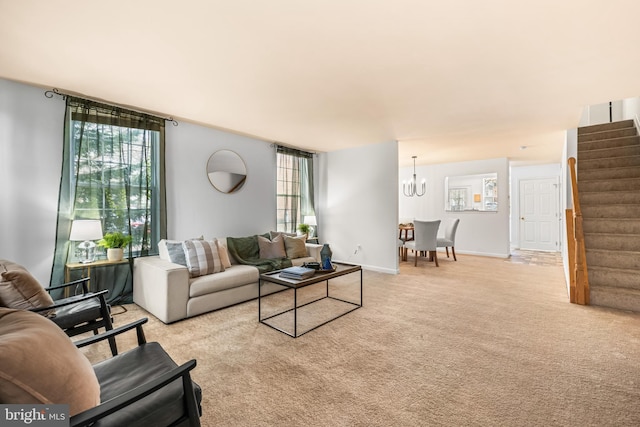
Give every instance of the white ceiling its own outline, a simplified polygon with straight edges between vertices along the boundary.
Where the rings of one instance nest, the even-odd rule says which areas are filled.
[[[505,157],[518,164],[559,162],[566,128],[576,128],[584,106],[640,95],[640,30],[640,2],[636,0],[482,0],[224,0],[122,0],[100,1],[74,0],[0,0],[0,77],[71,92],[306,149],[325,151],[399,140],[401,166],[410,165],[413,154],[421,164]]]

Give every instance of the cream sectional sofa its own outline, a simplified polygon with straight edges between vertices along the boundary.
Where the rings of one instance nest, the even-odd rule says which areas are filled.
[[[231,265],[222,272],[191,278],[187,267],[170,262],[166,256],[154,256],[135,258],[134,265],[133,298],[135,303],[146,310],[166,324],[253,299],[258,297],[259,272],[256,267],[239,263],[229,254]],[[306,243],[307,257],[292,259],[292,265],[301,265],[306,262],[320,262],[320,252],[322,245]],[[263,293],[274,292],[283,288],[273,284],[263,285]],[[219,242],[226,246],[226,238],[218,238]]]

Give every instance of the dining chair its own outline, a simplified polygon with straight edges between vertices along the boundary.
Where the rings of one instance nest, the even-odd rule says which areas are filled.
[[[455,242],[456,232],[460,221],[459,217],[450,221],[445,228],[445,232],[444,237],[437,238],[437,247],[444,247],[446,252],[447,257],[449,258],[449,248],[450,246],[454,260],[457,261],[455,253]]]
[[[430,221],[426,221],[414,220],[414,240],[404,242],[404,258],[406,259],[407,250],[412,249],[415,255],[414,262],[414,266],[417,266],[417,261],[421,252],[428,252],[429,257],[433,257],[436,267],[439,267],[436,250],[437,248],[437,235],[439,226],[441,222],[440,220]]]

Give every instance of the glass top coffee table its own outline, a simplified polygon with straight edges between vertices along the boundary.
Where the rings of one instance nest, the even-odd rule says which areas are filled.
[[[259,322],[290,336],[296,338],[332,321],[350,312],[362,307],[362,291],[363,283],[361,265],[334,262],[335,271],[325,272],[318,271],[311,278],[299,280],[280,277],[280,270],[261,274],[259,280]],[[303,288],[324,282],[326,286],[310,289],[309,295],[299,295]],[[359,280],[345,280],[344,276],[359,272]],[[267,295],[263,287],[270,285],[277,290]],[[290,296],[291,290],[293,294],[293,308],[281,308],[285,304],[290,307]],[[263,311],[269,311],[263,318]],[[267,304],[267,299],[274,301]],[[282,287],[281,291],[277,291],[278,287]]]

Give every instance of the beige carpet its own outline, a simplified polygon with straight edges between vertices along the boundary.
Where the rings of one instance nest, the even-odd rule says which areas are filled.
[[[396,276],[370,272],[364,274],[364,307],[295,340],[257,322],[258,303],[253,301],[167,326],[132,304],[126,313],[115,316],[117,326],[145,315],[151,317],[146,329],[148,339],[160,341],[178,363],[194,358],[199,362],[192,376],[202,386],[204,394],[202,423],[206,426],[614,426],[640,426],[640,315],[568,303],[562,267],[519,264],[497,259],[460,255],[456,263],[441,256],[440,269],[421,260],[416,269],[411,262],[401,264],[401,274]],[[87,353],[93,361],[107,350],[106,346]],[[354,287],[358,282],[347,281],[345,288]]]

